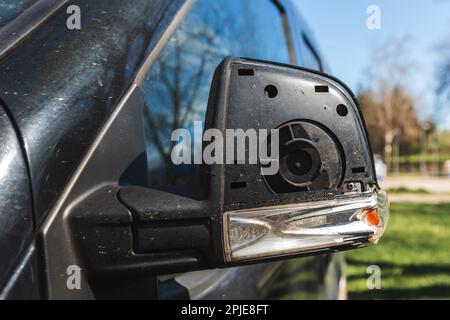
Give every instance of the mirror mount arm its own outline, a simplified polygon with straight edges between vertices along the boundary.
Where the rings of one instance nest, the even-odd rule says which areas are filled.
[[[196,252],[203,256],[209,256],[209,245],[211,241],[211,236],[209,214],[209,202],[205,200],[197,200],[189,198],[176,194],[148,188],[133,186],[123,188],[119,191],[118,198],[130,211],[133,219],[134,248],[135,252],[145,254],[153,252],[171,252],[175,251],[182,252]]]
[[[158,275],[185,272],[210,268],[208,256],[211,255],[210,244],[211,235],[208,214],[208,203],[156,190],[133,186],[120,188],[110,185],[97,189],[83,197],[68,213],[68,227],[72,229],[74,250],[79,252],[83,263],[80,267],[88,272],[91,284],[95,288],[95,282],[104,283],[105,279],[112,278],[118,275],[123,278],[147,275]]]

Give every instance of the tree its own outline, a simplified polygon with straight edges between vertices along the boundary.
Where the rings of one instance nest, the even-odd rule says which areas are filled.
[[[368,81],[365,88],[359,95],[374,150],[379,153],[384,154],[384,159],[388,167],[388,171],[392,169],[393,149],[394,142],[399,142],[403,149],[413,150],[420,138],[420,127],[415,109],[415,100],[407,91],[407,84],[405,80],[409,78],[409,71],[414,68],[414,63],[409,59],[406,53],[408,39],[402,39],[398,40],[394,39],[388,41],[374,51],[373,63],[368,69]]]
[[[376,95],[370,91],[365,91],[359,94],[358,96],[366,122],[372,147],[375,153],[383,154],[386,150],[386,144],[398,142],[402,150],[407,153],[413,153],[418,150],[418,143],[420,138],[421,128],[417,118],[417,114],[414,105],[414,100],[400,87],[392,88],[390,105],[392,109],[391,112],[394,115],[389,123],[385,121],[385,115],[383,107],[384,102],[378,100]],[[391,132],[387,136],[386,132]],[[389,164],[389,159],[385,161]]]
[[[384,154],[384,126],[383,115],[380,107],[375,98],[374,94],[370,91],[367,90],[359,94],[357,98],[360,103],[364,116],[369,137],[371,143],[372,151],[377,154]]]

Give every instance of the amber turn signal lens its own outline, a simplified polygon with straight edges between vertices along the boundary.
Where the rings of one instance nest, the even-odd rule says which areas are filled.
[[[379,217],[376,209],[372,209],[366,214],[367,220],[371,225],[378,226],[380,223],[380,219]]]

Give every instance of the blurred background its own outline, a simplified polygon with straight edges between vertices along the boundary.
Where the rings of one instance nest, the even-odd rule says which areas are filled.
[[[347,253],[347,275],[348,299],[450,299],[450,0],[370,0],[298,0],[297,4],[305,19],[309,24],[334,75],[344,81],[359,98],[366,122],[375,158],[377,173],[381,186],[389,192],[391,203],[391,221],[385,236],[378,245]],[[294,260],[285,267],[279,281],[279,288],[288,288],[277,293],[278,297],[297,299],[314,297],[315,292],[305,298],[303,289],[315,288],[311,279],[299,272],[300,264]],[[370,275],[367,268],[372,265],[379,266],[381,271],[381,290],[368,290],[367,280]],[[367,21],[373,18],[374,8],[378,11],[379,23],[376,28],[368,28]]]

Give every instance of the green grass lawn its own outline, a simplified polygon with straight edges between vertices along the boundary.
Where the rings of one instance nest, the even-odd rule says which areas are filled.
[[[391,218],[386,232],[378,245],[352,251],[347,253],[347,268],[349,299],[450,299],[450,204],[418,204],[396,203],[391,205]],[[367,290],[366,281],[368,276],[366,272],[368,265],[378,265],[381,269],[381,290]]]
[[[412,194],[410,193],[417,194],[430,194],[432,193],[423,188],[416,189],[412,189],[405,187],[400,187],[396,188],[391,188],[385,191],[389,194]]]

